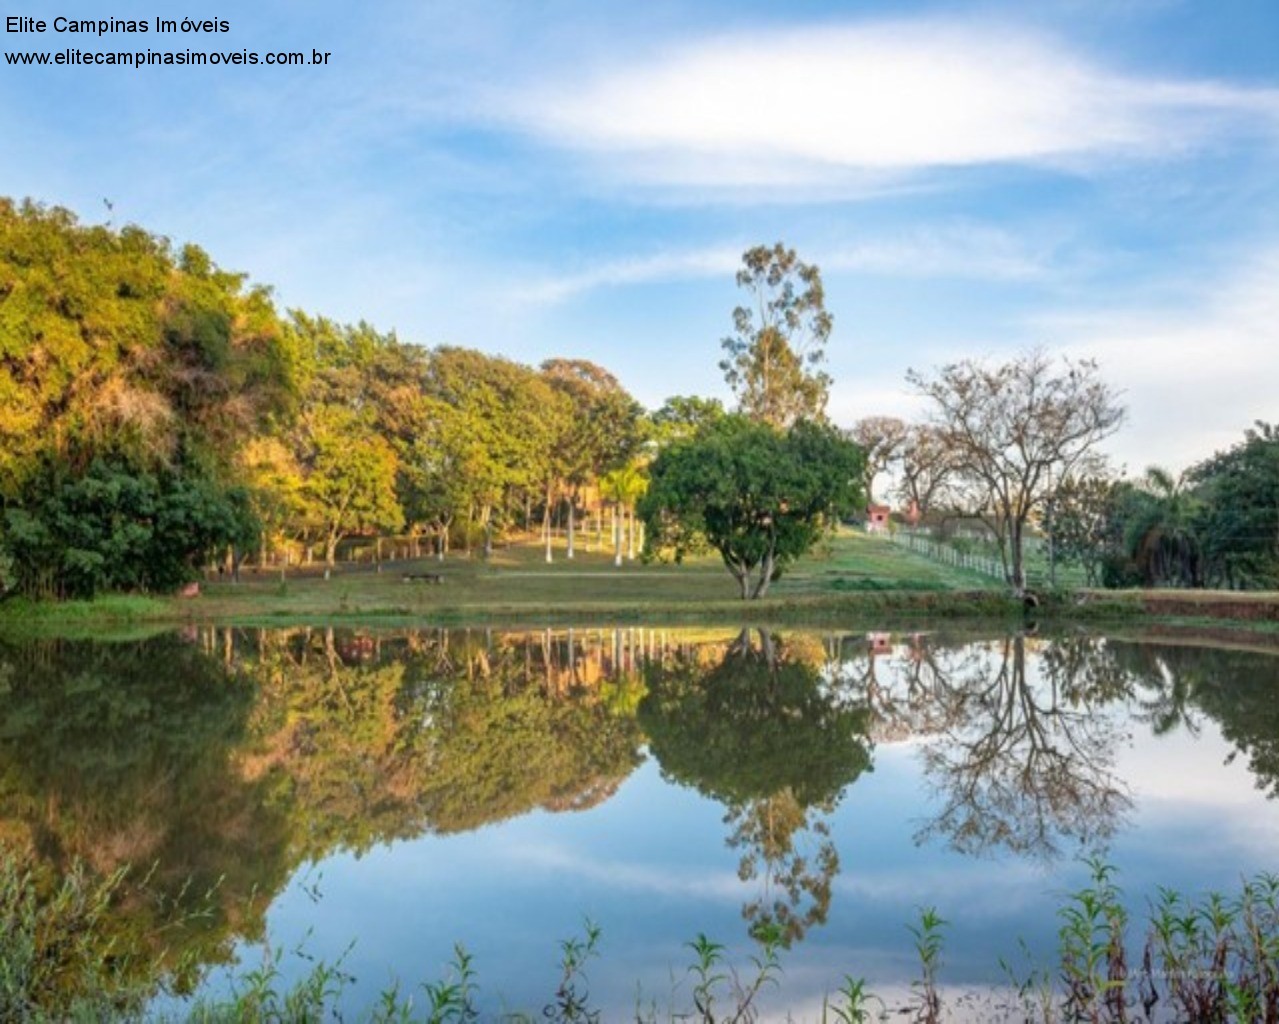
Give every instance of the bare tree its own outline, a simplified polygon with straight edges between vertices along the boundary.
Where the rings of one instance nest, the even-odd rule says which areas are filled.
[[[849,431],[849,436],[863,451],[865,462],[863,473],[863,482],[867,503],[873,502],[873,482],[878,475],[886,471],[899,456],[909,436],[909,426],[899,418],[884,416],[872,416],[858,420]]]
[[[906,379],[934,404],[932,422],[954,460],[956,474],[971,510],[985,521],[999,540],[1009,582],[1019,593],[1025,590],[1023,543],[1028,521],[1052,490],[1053,481],[1087,467],[1099,442],[1116,431],[1125,417],[1116,394],[1101,378],[1093,361],[1054,360],[1040,350],[1032,350],[1002,364],[988,365],[971,359],[948,365],[928,375],[910,369]]]
[[[955,468],[953,455],[938,430],[927,424],[911,425],[900,453],[900,476],[898,484],[898,496],[908,506],[914,505],[920,515],[925,515],[931,510],[944,505],[951,499],[950,490]]]

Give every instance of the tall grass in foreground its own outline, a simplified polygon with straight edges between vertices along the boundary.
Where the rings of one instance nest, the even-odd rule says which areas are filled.
[[[1170,1021],[1210,1024],[1279,1024],[1279,876],[1263,875],[1245,881],[1234,895],[1212,893],[1196,901],[1162,888],[1151,902],[1142,933],[1135,936],[1111,865],[1094,859],[1089,886],[1063,896],[1058,912],[1058,946],[1051,964],[1037,965],[1023,944],[1021,968],[1001,960],[1010,984],[996,990],[963,993],[956,1005],[947,1005],[942,974],[947,923],[934,908],[922,908],[909,930],[918,967],[904,1004],[891,1006],[869,991],[866,980],[850,973],[823,998],[818,1019],[824,1024],[860,1024],[890,1020],[928,1024],[951,1019],[1059,1024],[1121,1024]],[[590,993],[589,964],[604,953],[602,931],[588,920],[580,933],[559,943],[559,972],[549,978],[544,1006],[495,1014],[483,1009],[481,968],[461,944],[441,977],[410,987],[395,982],[371,1005],[351,1014],[343,999],[354,978],[344,969],[344,956],[331,963],[313,961],[302,951],[293,951],[311,964],[302,979],[286,983],[283,954],[269,948],[261,965],[237,975],[227,996],[196,1001],[177,1017],[162,1018],[148,1009],[155,995],[173,991],[180,969],[165,959],[142,965],[121,954],[113,939],[112,914],[124,874],[94,880],[80,867],[53,884],[0,855],[0,1021],[127,1021],[182,1019],[203,1024],[345,1020],[466,1024],[495,1019],[513,1024],[595,1024],[609,1019]],[[662,997],[639,990],[627,1019],[638,1024],[742,1024],[759,1019],[765,990],[784,991],[783,936],[765,931],[753,955],[734,963],[725,947],[701,934],[685,945],[685,970],[674,972]]]

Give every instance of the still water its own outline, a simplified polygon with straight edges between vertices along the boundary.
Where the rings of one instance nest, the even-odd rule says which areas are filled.
[[[600,927],[600,956],[588,965],[590,997],[609,1020],[634,1016],[635,1006],[688,1006],[690,939],[710,935],[744,965],[765,931],[783,937],[783,984],[766,992],[765,1008],[810,1020],[849,973],[894,1000],[918,973],[908,926],[929,905],[947,920],[941,980],[952,993],[1005,982],[1000,959],[1053,958],[1062,894],[1087,883],[1086,853],[1107,858],[1138,917],[1162,885],[1193,894],[1237,890],[1241,877],[1279,868],[1279,657],[1272,652],[1139,638],[654,629],[349,631],[314,629],[204,630],[134,642],[0,642],[0,844],[63,870],[79,859],[102,873],[133,864],[117,913],[121,942],[181,948],[193,963],[177,984],[219,994],[274,949],[285,980],[305,973],[314,957],[343,964],[350,1007],[367,1007],[386,986],[441,979],[458,941],[473,955],[485,1011],[542,1010],[558,982],[559,939],[582,935],[584,918]],[[172,1012],[184,1004],[171,995],[156,1005]]]

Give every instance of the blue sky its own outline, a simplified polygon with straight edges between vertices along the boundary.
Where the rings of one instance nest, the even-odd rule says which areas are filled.
[[[180,242],[198,241],[222,264],[275,287],[280,304],[396,330],[405,341],[464,344],[531,362],[561,354],[600,361],[649,406],[676,392],[727,395],[716,365],[737,297],[732,276],[744,248],[781,239],[822,268],[836,327],[830,346],[831,416],[843,425],[869,414],[918,415],[903,373],[965,356],[998,358],[1029,346],[1098,359],[1129,405],[1129,423],[1110,445],[1117,462],[1136,472],[1155,460],[1178,468],[1234,441],[1255,418],[1279,419],[1279,8],[1273,0],[1043,0],[1037,3],[604,2],[227,0],[197,14],[228,19],[232,31],[214,38],[0,34],[4,48],[206,48],[331,50],[328,68],[0,69],[0,193],[67,206],[89,221],[135,222]],[[3,13],[154,19],[191,13],[177,4],[32,1]]]

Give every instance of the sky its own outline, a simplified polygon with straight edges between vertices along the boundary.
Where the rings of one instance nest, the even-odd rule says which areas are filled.
[[[136,223],[274,288],[279,305],[395,331],[404,342],[464,345],[534,364],[554,355],[590,359],[607,367],[649,408],[675,393],[730,397],[717,365],[739,296],[733,276],[746,248],[781,241],[821,268],[835,327],[828,347],[832,420],[845,427],[864,415],[925,415],[904,374],[967,358],[1004,360],[1030,348],[1096,361],[1129,410],[1125,428],[1108,443],[1116,467],[1136,473],[1155,462],[1177,470],[1237,441],[1255,419],[1279,420],[1279,9],[1275,0],[1040,0],[1036,3],[831,2],[524,0],[232,0],[192,6],[161,0],[11,0],[0,16],[226,19],[231,30],[213,35],[0,33],[0,50],[317,50],[332,54],[324,67],[0,67],[0,194],[71,208],[84,222]]]

